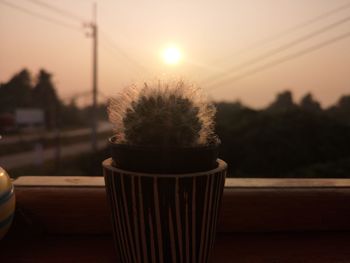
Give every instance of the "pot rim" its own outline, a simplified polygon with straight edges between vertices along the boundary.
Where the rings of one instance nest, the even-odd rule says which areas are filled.
[[[226,170],[227,168],[227,163],[220,159],[215,160],[218,164],[216,168],[209,170],[199,172],[187,173],[152,173],[136,172],[128,170],[121,169],[114,166],[113,164],[113,160],[112,158],[108,158],[102,162],[102,166],[106,169],[107,169],[118,172],[121,174],[127,174],[133,176],[153,177],[164,178],[164,177],[168,178],[173,177],[173,178],[194,177],[206,175],[214,175],[221,171]]]
[[[122,143],[115,143],[114,141],[116,137],[116,135],[114,135],[110,137],[109,136],[108,141],[110,146],[114,147],[118,146],[119,147],[126,148],[141,149],[156,150],[163,149],[161,150],[173,151],[181,149],[181,150],[206,149],[214,149],[219,147],[221,143],[220,139],[217,139],[217,142],[212,144],[205,145],[187,146],[186,147],[180,146],[153,146],[141,145],[137,145]]]

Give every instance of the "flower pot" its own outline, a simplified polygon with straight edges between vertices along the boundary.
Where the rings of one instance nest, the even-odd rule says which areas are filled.
[[[15,197],[13,185],[12,186],[11,180],[5,170],[0,167],[0,240],[4,237],[11,225],[13,219],[15,208]]]
[[[188,173],[206,171],[214,169],[217,167],[218,149],[219,143],[204,146],[188,147],[167,147],[145,146],[139,146],[115,143],[115,137],[111,137],[109,141],[110,145],[112,158],[116,167],[125,170],[138,172],[157,173]]]
[[[214,242],[217,221],[227,168],[227,164],[221,160],[217,160],[216,168],[204,172],[176,174],[165,174],[139,173],[114,167],[111,157],[103,162],[103,166],[107,195],[112,217],[113,231],[119,262],[174,262],[184,262],[201,263],[208,262]]]

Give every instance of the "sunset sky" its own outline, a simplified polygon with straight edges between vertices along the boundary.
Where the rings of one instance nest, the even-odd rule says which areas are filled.
[[[156,77],[183,77],[201,86],[213,99],[231,101],[238,99],[251,107],[262,107],[271,102],[277,93],[286,89],[292,90],[297,101],[305,93],[310,91],[325,106],[335,103],[341,94],[350,94],[350,37],[346,38],[315,51],[271,67],[267,66],[287,57],[350,32],[350,4],[350,0],[215,0],[151,0],[147,1],[135,0],[122,1],[110,0],[102,0],[98,2],[99,49],[99,88],[104,95],[111,96],[128,84]],[[68,98],[82,92],[91,91],[92,65],[92,40],[84,34],[89,31],[78,20],[62,16],[28,0],[0,0],[0,82],[5,82],[14,74],[24,68],[28,69],[35,75],[41,67],[52,73],[54,82],[61,97]],[[39,0],[67,11],[90,22],[92,10],[92,1],[84,0],[63,0],[57,1]],[[163,50],[170,45],[177,46],[182,53],[180,63],[173,65],[164,63],[161,56]],[[46,17],[59,20],[70,26],[64,27],[39,18],[4,4],[9,3]],[[307,25],[304,23],[341,6],[341,10]],[[290,44],[324,28],[324,32],[294,45]],[[278,53],[269,55],[280,47],[286,47]],[[304,26],[291,30],[302,23]]]

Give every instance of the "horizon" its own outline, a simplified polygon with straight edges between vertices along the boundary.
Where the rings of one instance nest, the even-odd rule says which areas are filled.
[[[324,14],[350,3],[343,0],[331,1],[319,0],[307,1],[284,1],[270,0],[263,3],[256,1],[224,1],[219,4],[209,0],[201,3],[200,13],[196,1],[186,2],[162,1],[158,0],[146,3],[134,1],[123,3],[98,1],[98,23],[100,31],[99,88],[104,94],[111,96],[129,84],[158,76],[181,76],[199,85],[216,101],[240,101],[245,105],[256,109],[265,107],[272,102],[278,92],[289,90],[293,93],[294,101],[299,101],[301,97],[310,91],[323,108],[335,104],[342,95],[349,94],[350,80],[347,76],[347,70],[350,66],[350,38],[345,38],[316,50],[259,71],[255,74],[254,69],[284,58],[333,39],[347,32],[350,8],[346,7],[326,16]],[[6,82],[16,73],[26,67],[35,76],[41,67],[53,74],[54,83],[60,97],[66,97],[92,89],[91,78],[91,39],[84,37],[84,31],[78,23],[65,19],[43,7],[36,5],[35,1],[15,0],[12,4],[52,18],[58,19],[78,28],[76,31],[45,21],[2,3],[7,1],[0,1],[0,28],[3,38],[0,52],[0,83]],[[59,8],[88,19],[91,15],[91,1],[78,1],[73,3],[66,0],[53,4]],[[183,52],[183,60],[176,65],[165,65],[160,57],[161,51],[171,44],[175,44]],[[248,70],[248,75],[236,81],[224,80],[223,84],[210,84],[214,78],[221,75],[226,76],[229,70],[235,72],[233,79]],[[293,42],[315,32],[331,26],[335,25],[323,33],[292,46]],[[266,55],[287,46],[291,47],[270,56]],[[323,14],[323,18],[311,23],[315,19]],[[243,68],[242,70],[234,71],[233,68]]]
[[[225,99],[217,100],[211,100],[215,104],[226,104],[224,103],[233,104],[239,104],[244,107],[247,108],[259,111],[261,110],[265,110],[275,102],[277,101],[279,96],[285,94],[289,92],[291,93],[291,99],[294,105],[300,106],[302,102],[302,99],[310,95],[313,101],[319,104],[321,110],[327,110],[337,105],[343,97],[350,97],[350,93],[346,94],[341,94],[336,102],[330,105],[325,106],[319,101],[315,95],[307,91],[303,94],[300,98],[296,99],[292,91],[284,89],[277,92],[272,100],[268,102],[265,106],[261,107],[256,107],[246,104],[245,102],[238,99],[236,100],[223,100]],[[76,97],[73,97],[68,100],[62,97],[58,94],[58,98],[63,104],[68,105],[73,101],[80,110],[84,108],[91,106],[90,102],[84,105],[77,103]],[[31,90],[35,87],[37,81],[34,77],[32,72],[25,68],[15,74],[11,77],[15,77],[18,74],[23,71],[27,71],[30,75],[31,79]],[[100,107],[106,104],[108,104],[108,99],[112,99],[112,97],[107,97],[104,102],[99,102]],[[9,82],[3,82],[5,83],[0,82],[0,88],[1,84],[5,84]],[[48,73],[45,69],[40,69]],[[83,97],[87,94],[82,94]]]

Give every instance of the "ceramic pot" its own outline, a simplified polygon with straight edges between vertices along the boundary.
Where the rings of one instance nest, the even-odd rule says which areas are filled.
[[[107,195],[112,217],[113,231],[119,262],[162,262],[166,263],[171,262],[205,263],[209,261],[215,238],[216,227],[228,164],[221,160],[217,160],[216,168],[205,172],[177,174],[163,174],[139,173],[120,169],[113,166],[113,162],[111,158],[103,162],[104,175]]]
[[[14,216],[15,206],[15,199],[14,188],[11,182],[11,180],[6,171],[0,167],[0,240],[4,237],[11,225]]]
[[[124,144],[119,144],[115,143],[115,137],[111,137],[109,140],[112,158],[114,161],[115,166],[121,169],[130,171],[152,173],[188,173],[206,171],[217,168],[218,148],[220,143],[218,142],[209,145],[190,147],[169,147],[147,146],[140,146]]]

